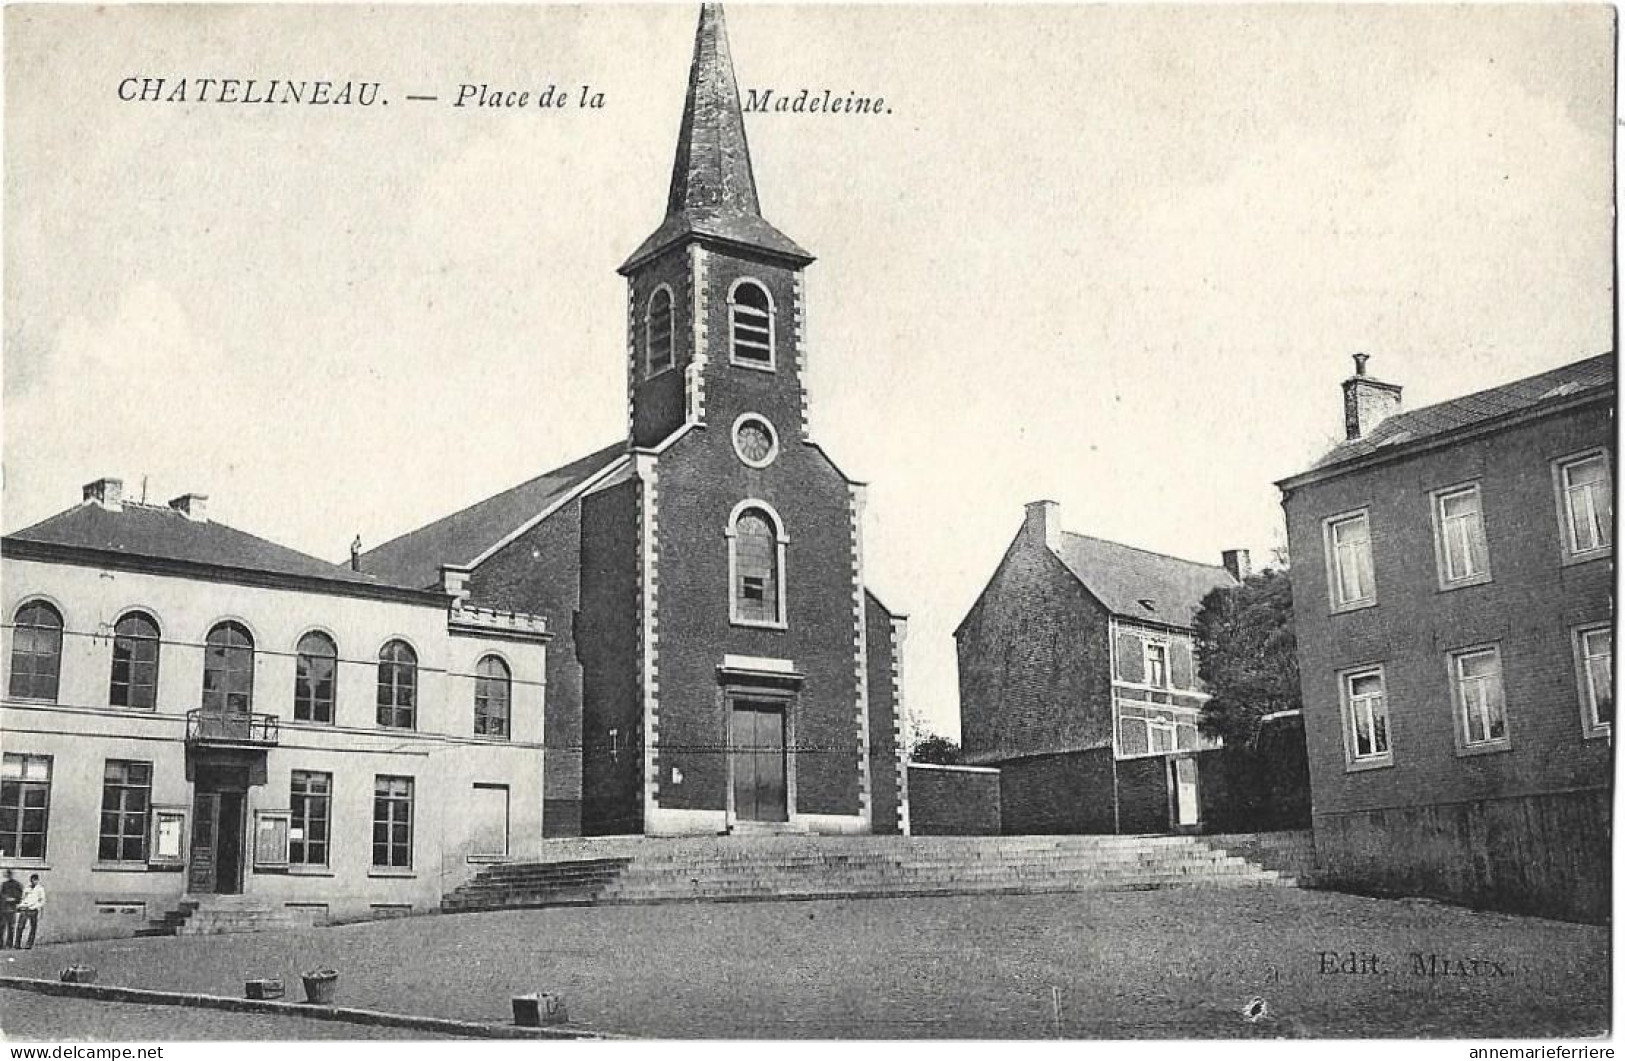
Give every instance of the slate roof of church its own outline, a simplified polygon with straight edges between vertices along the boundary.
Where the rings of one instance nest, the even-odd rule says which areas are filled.
[[[381,586],[380,580],[228,526],[215,521],[195,521],[169,506],[124,502],[116,512],[90,500],[4,537],[3,545],[8,553],[27,553],[29,545],[88,551],[131,559],[169,561],[246,572],[358,585]]]
[[[721,4],[704,4],[700,16],[664,221],[621,266],[622,274],[677,241],[695,235],[778,254],[805,265],[813,257],[761,216],[740,100]]]
[[[1545,404],[1559,404],[1575,396],[1612,387],[1617,379],[1614,353],[1607,353],[1468,395],[1387,417],[1363,438],[1340,442],[1311,467],[1311,471],[1352,461],[1395,445],[1419,442],[1459,430],[1476,426],[1500,417],[1537,408]]]
[[[1238,584],[1223,567],[1202,564],[1080,534],[1064,532],[1057,554],[1068,569],[1113,613],[1129,618],[1181,627],[1190,627],[1203,597],[1214,588]]]
[[[625,455],[626,443],[617,442],[587,456],[536,477],[368,551],[362,555],[363,572],[402,586],[423,587],[439,584],[441,564],[466,565]]]

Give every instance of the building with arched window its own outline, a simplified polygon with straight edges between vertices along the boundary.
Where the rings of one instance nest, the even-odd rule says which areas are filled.
[[[46,877],[53,939],[132,934],[196,903],[206,919],[213,898],[272,921],[351,919],[437,909],[441,897],[486,863],[538,853],[541,839],[546,624],[540,618],[461,607],[439,589],[406,589],[209,521],[195,494],[164,507],[126,502],[116,479],[87,485],[82,504],[3,539],[0,733],[0,866]]]
[[[549,656],[544,826],[549,835],[774,831],[891,833],[907,829],[899,647],[905,624],[867,589],[862,544],[863,486],[846,476],[813,436],[807,396],[804,271],[813,257],[762,217],[722,11],[707,4],[700,17],[665,215],[655,232],[626,260],[629,414],[625,439],[399,538],[362,556],[364,572],[403,586],[441,589],[478,605],[547,615],[557,639]],[[481,718],[495,725],[494,698]]]

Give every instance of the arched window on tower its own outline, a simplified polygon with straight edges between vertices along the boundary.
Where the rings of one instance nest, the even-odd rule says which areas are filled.
[[[673,335],[673,303],[671,290],[662,284],[650,297],[646,312],[646,376],[652,376],[673,366],[674,360]]]
[[[774,334],[771,299],[765,288],[753,280],[742,280],[734,285],[729,298],[730,312],[731,356],[733,363],[772,369],[775,363]]]
[[[155,708],[160,646],[160,633],[156,622],[148,613],[132,612],[120,618],[115,625],[109,697],[109,703],[113,706],[151,710]]]
[[[743,507],[737,514],[729,530],[732,580],[732,621],[745,624],[781,626],[784,622],[784,588],[782,574],[782,542],[777,521],[764,507]]]
[[[47,602],[36,600],[23,605],[14,616],[9,690],[12,697],[48,700],[57,700],[64,624],[60,613]]]

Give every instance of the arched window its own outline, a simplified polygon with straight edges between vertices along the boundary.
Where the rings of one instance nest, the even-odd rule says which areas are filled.
[[[777,525],[772,515],[762,508],[748,507],[738,512],[730,532],[732,554],[730,567],[733,575],[732,600],[732,620],[742,623],[778,625],[783,622],[783,593],[780,544]]]
[[[774,367],[774,335],[771,300],[765,288],[753,281],[745,280],[736,284],[730,295],[730,320],[732,360],[737,363],[769,368]]]
[[[386,644],[380,652],[379,659],[377,698],[377,724],[381,727],[415,729],[418,663],[415,651],[403,641],[395,640]]]
[[[511,671],[503,660],[495,656],[486,656],[480,660],[476,668],[474,731],[476,735],[510,738]]]
[[[334,722],[337,652],[336,643],[325,634],[313,631],[304,635],[297,644],[296,681],[293,717],[297,720],[330,723]]]
[[[36,600],[23,605],[16,613],[14,622],[9,690],[13,697],[53,700],[57,699],[63,630],[63,621],[59,612],[47,602]]]
[[[151,616],[142,612],[131,612],[120,618],[115,625],[109,698],[111,706],[144,709],[155,709],[160,645],[158,625]]]
[[[651,376],[672,366],[674,361],[673,340],[673,305],[671,290],[663,285],[650,296],[646,316],[646,374]]]
[[[218,624],[209,631],[206,640],[202,704],[203,710],[222,715],[243,715],[251,712],[255,663],[253,637],[241,623],[229,621]]]

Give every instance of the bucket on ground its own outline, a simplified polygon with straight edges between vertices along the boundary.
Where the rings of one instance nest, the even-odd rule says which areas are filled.
[[[336,970],[322,969],[303,973],[302,978],[306,994],[306,1001],[311,1004],[326,1005],[332,1004],[336,996],[336,985],[339,975]]]

